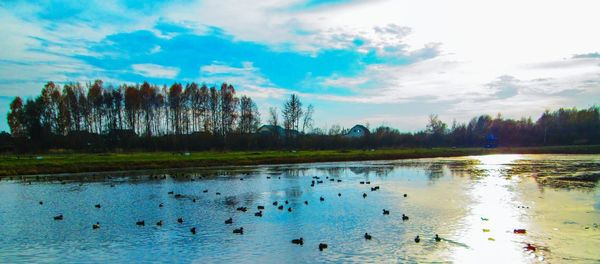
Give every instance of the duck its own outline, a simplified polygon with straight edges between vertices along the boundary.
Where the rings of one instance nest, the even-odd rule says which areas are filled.
[[[290,241],[294,244],[301,245],[303,245],[303,238],[301,237],[298,239],[293,239]]]
[[[191,233],[195,235],[196,233],[196,227],[192,227],[190,230]]]
[[[283,210],[285,208],[283,207],[285,206],[282,205],[278,206],[278,208],[279,210]]]
[[[43,201],[39,201],[39,204],[42,205],[43,205]]]
[[[524,248],[527,250],[532,251],[536,251],[537,248],[533,245],[529,243],[526,244],[528,245]]]
[[[372,238],[372,236],[370,234],[366,233],[365,232],[364,237],[366,240],[371,240]]]
[[[255,216],[260,217],[262,217],[263,216],[262,211],[257,211],[259,212],[255,213]]]
[[[204,192],[202,193],[207,193],[208,191],[208,189],[206,189],[202,191]]]
[[[196,203],[196,199],[195,198],[191,200],[193,201],[191,202]]]
[[[284,203],[285,203],[286,205],[290,203],[288,201],[287,199]]]
[[[305,205],[308,205],[308,201],[306,199],[304,202]]]
[[[137,221],[136,224],[136,225],[141,226],[145,226],[145,221],[143,220],[139,220],[141,221]]]
[[[184,219],[180,217],[180,218],[177,219],[177,222],[181,224],[181,223],[185,222],[182,220]]]
[[[367,184],[371,184],[371,182],[369,181],[364,182]]]
[[[364,192],[362,196],[364,197],[362,198],[364,198],[368,197],[367,196],[366,192],[365,194]]]
[[[341,197],[341,193],[338,193],[338,197]]]
[[[328,245],[325,243],[320,243],[318,247],[320,251],[322,251],[327,248],[328,248]]]
[[[376,191],[377,189],[375,187],[371,187],[371,191]]]
[[[264,206],[260,205],[258,205],[257,208],[257,210],[263,210],[266,208]]]
[[[407,197],[407,194],[406,193],[402,196]]]
[[[163,224],[163,220],[161,220],[157,222],[156,225],[158,226],[162,226]]]
[[[325,200],[324,197],[321,196],[320,199],[320,201],[324,201]]]
[[[419,235],[417,235],[414,240],[416,242],[414,243],[419,243],[420,242],[420,238]]]
[[[169,191],[168,194],[173,194],[174,192],[173,191]]]
[[[100,227],[100,225],[98,221],[95,225],[94,223],[92,227],[94,229],[99,229]]]
[[[409,217],[404,214],[402,214],[402,220],[405,221],[409,220]]]
[[[288,212],[292,212],[292,208],[290,206],[288,209]]]
[[[221,195],[221,193],[220,192],[216,192],[216,195]]]
[[[239,207],[235,210],[245,212],[247,211],[247,207]]]
[[[243,181],[244,179],[245,178],[240,178],[240,181]]]
[[[181,194],[176,194],[175,193],[174,198],[179,199],[179,198],[183,198],[183,195]]]
[[[343,181],[339,179],[337,181],[338,183]]]
[[[440,242],[441,240],[441,239],[437,233],[435,236],[435,240],[436,242]]]
[[[101,205],[100,204],[96,204],[95,207],[96,208],[101,208]]]
[[[223,222],[226,224],[232,224],[233,223],[233,219],[231,218],[228,219]]]
[[[383,209],[383,215],[389,215],[390,213],[390,211],[385,209]]]
[[[159,209],[160,208],[164,207],[163,203],[160,203],[159,205]]]
[[[360,184],[365,184],[365,182],[364,181],[360,181]]]
[[[241,228],[235,229],[234,228],[233,233],[236,234],[243,234],[243,227],[239,227]]]
[[[61,214],[60,214],[56,216],[55,215],[54,220],[63,220],[64,218],[65,217]]]
[[[274,203],[273,201],[273,206],[277,206],[278,204],[278,202],[276,200]]]
[[[322,180],[318,180],[317,183],[318,184],[322,184],[324,182]]]

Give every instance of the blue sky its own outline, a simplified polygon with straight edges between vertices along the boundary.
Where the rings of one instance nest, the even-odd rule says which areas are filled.
[[[546,109],[561,107],[587,107],[600,102],[600,38],[595,32],[600,20],[593,11],[600,8],[595,1],[576,1],[572,3],[551,3],[535,0],[525,4],[512,0],[482,4],[477,1],[397,1],[293,0],[241,1],[219,0],[187,1],[38,1],[7,0],[0,3],[0,95],[0,130],[8,130],[5,119],[9,101],[15,96],[30,97],[38,94],[45,81],[60,83],[101,79],[110,84],[149,82],[168,85],[175,81],[213,84],[230,81],[240,93],[253,96],[264,114],[270,106],[280,106],[288,95],[296,92],[306,104],[315,104],[316,126],[324,128],[337,124],[348,127],[356,123],[393,126],[405,131],[414,131],[424,127],[429,114],[439,114],[445,122],[466,121],[474,115],[503,113],[507,117],[536,116]]]

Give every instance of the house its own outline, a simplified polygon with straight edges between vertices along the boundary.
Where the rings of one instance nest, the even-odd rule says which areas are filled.
[[[361,138],[366,136],[370,134],[370,133],[369,129],[362,125],[356,125],[350,129],[344,136],[346,137],[353,138]]]
[[[287,130],[280,126],[266,125],[262,125],[264,126],[259,127],[257,131],[258,134],[263,135],[272,135],[276,134],[280,136],[286,136],[286,132],[293,136],[296,136],[301,133],[295,130]]]

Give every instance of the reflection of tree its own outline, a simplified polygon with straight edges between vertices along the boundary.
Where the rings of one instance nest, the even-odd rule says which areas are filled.
[[[435,181],[442,177],[444,175],[443,170],[443,164],[439,163],[433,163],[431,164],[425,168],[425,171],[430,181]]]

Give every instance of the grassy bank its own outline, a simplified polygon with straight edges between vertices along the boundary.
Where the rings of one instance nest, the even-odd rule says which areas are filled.
[[[375,160],[441,157],[506,153],[523,154],[546,154],[553,153],[576,154],[600,154],[600,145],[593,146],[566,146],[486,149],[480,148],[436,148],[428,149],[424,148],[410,149],[385,149],[370,151],[366,150],[333,150],[311,151],[258,151],[204,152],[193,152],[188,155],[179,153],[161,152],[107,153],[77,153],[55,154],[25,155],[0,155],[0,177],[19,175],[90,172],[133,170],[160,169],[214,166],[271,164],[317,162]]]

